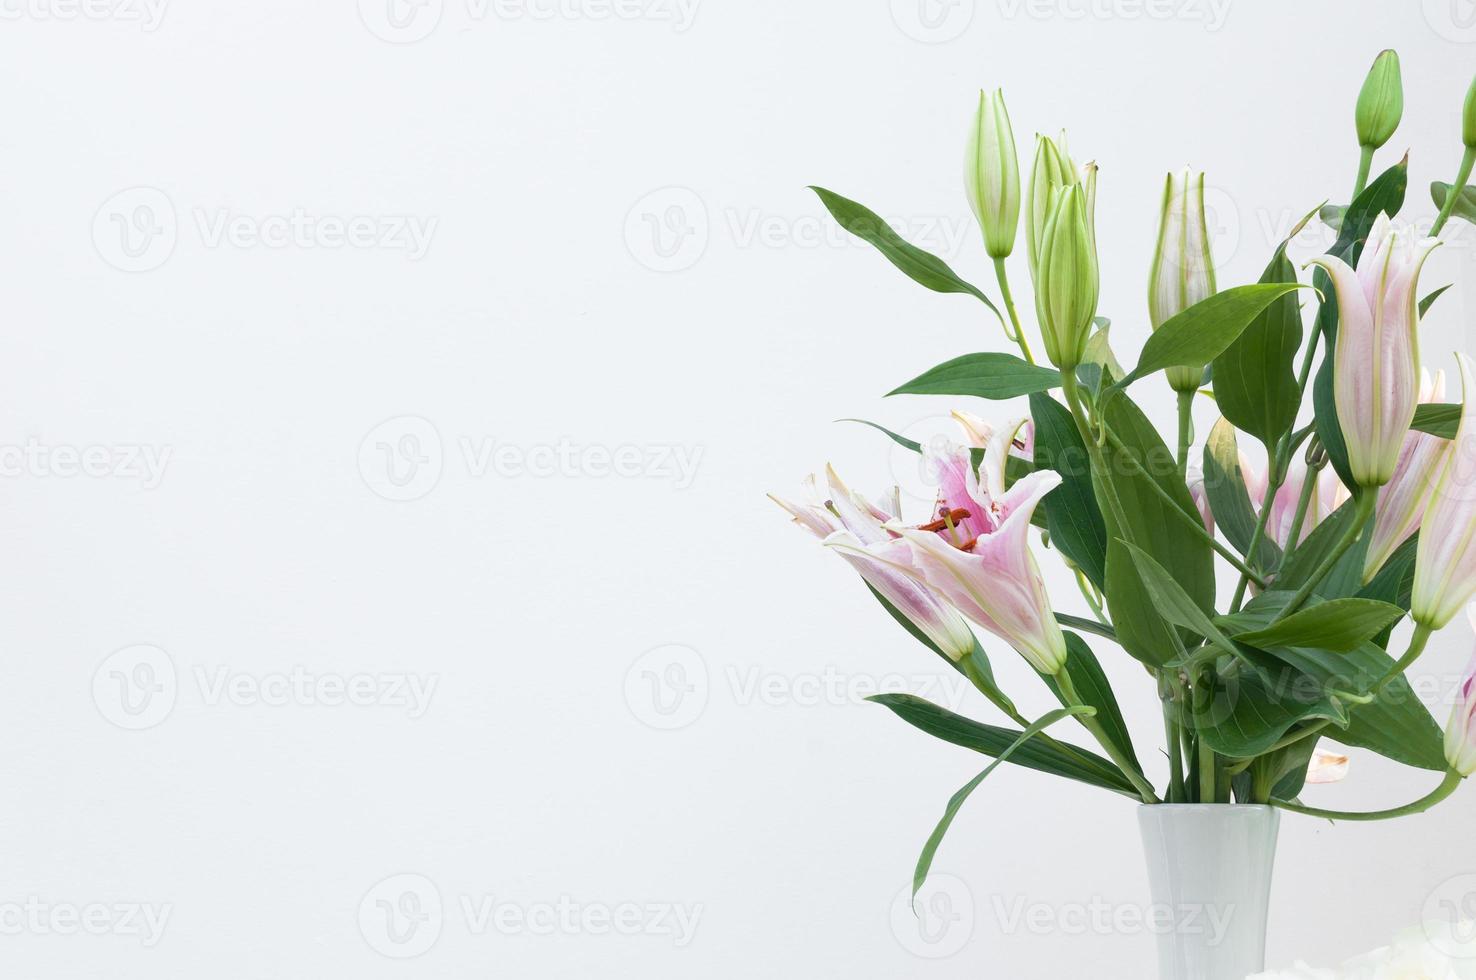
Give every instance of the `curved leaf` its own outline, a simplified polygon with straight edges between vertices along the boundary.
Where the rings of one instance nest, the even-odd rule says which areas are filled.
[[[1027,363],[1021,358],[1005,353],[990,352],[963,355],[939,365],[888,393],[888,396],[903,394],[932,394],[974,396],[994,400],[1006,399],[1049,390],[1061,385],[1059,372]]]

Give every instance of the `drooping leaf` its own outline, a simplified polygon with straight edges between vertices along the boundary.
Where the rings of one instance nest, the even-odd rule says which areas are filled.
[[[1120,644],[1134,657],[1151,666],[1161,666],[1177,656],[1183,639],[1166,619],[1143,584],[1131,553],[1122,542],[1130,540],[1163,567],[1201,610],[1213,611],[1215,587],[1213,553],[1206,537],[1195,532],[1185,515],[1196,525],[1202,520],[1185,484],[1178,476],[1174,453],[1163,442],[1154,426],[1126,394],[1119,393],[1102,413],[1114,438],[1101,448],[1106,472],[1093,471],[1094,491],[1100,503],[1110,491],[1121,503],[1127,526],[1119,526],[1113,507],[1103,505],[1108,541],[1104,589]]]
[[[1413,429],[1447,439],[1454,439],[1458,427],[1461,408],[1461,404],[1431,403],[1417,405],[1412,425]]]
[[[1046,391],[1061,385],[1058,371],[1030,364],[1016,356],[1004,353],[990,352],[963,355],[945,362],[891,391],[888,396],[906,394],[957,395],[999,400]]]
[[[1337,653],[1346,653],[1363,645],[1403,618],[1405,610],[1385,602],[1362,598],[1340,598],[1301,608],[1289,616],[1263,628],[1231,634],[1237,641],[1263,649],[1275,647],[1314,647]]]
[[[1476,225],[1476,187],[1467,184],[1463,189],[1451,214]],[[1453,186],[1451,183],[1436,181],[1431,184],[1431,195],[1437,209],[1443,209]]]
[[[1104,587],[1106,556],[1106,526],[1094,493],[1086,449],[1071,414],[1063,405],[1044,393],[1030,395],[1030,409],[1035,428],[1034,457],[1036,468],[1054,470],[1062,476],[1062,483],[1045,497],[1043,503],[1052,544],[1077,566],[1099,590]]]
[[[1206,493],[1216,524],[1241,554],[1247,556],[1258,519],[1241,469],[1234,427],[1222,417],[1212,429],[1204,447],[1203,466]],[[1261,570],[1274,568],[1280,563],[1280,550],[1268,536],[1262,535],[1254,562]]]
[[[980,299],[999,317],[999,310],[978,288],[958,277],[943,259],[905,241],[879,216],[864,206],[826,189],[812,186],[813,190],[844,229],[878,249],[890,262],[916,282],[931,290],[942,293],[965,293]]]
[[[1110,683],[1098,659],[1084,640],[1074,633],[1067,631],[1064,635],[1067,643],[1068,655],[1066,670],[1081,701],[1095,709],[1097,721],[1114,745],[1141,775],[1142,768],[1135,751],[1129,731]],[[1062,695],[1059,686],[1052,676],[1042,675],[1047,685],[1065,707],[1072,706]]]
[[[1348,721],[1346,709],[1332,696],[1320,693],[1315,686],[1290,679],[1284,684],[1266,679],[1260,671],[1247,669],[1228,679],[1222,678],[1213,703],[1200,722],[1199,735],[1215,752],[1234,758],[1252,758],[1266,753],[1296,725],[1306,721],[1326,720],[1340,725]]]
[[[913,695],[905,694],[881,694],[866,699],[884,706],[918,729],[937,738],[996,759],[1021,736],[1021,731],[976,722]],[[1025,743],[1009,759],[1016,765],[1120,793],[1137,800],[1141,799],[1126,778],[1111,761],[1079,747],[1037,740]]]
[[[1013,743],[1000,753],[997,759],[951,797],[945,809],[944,815],[926,842],[917,862],[914,874],[912,896],[915,900],[927,877],[937,850],[962,806],[983,781],[1025,744],[1051,725],[1070,716],[1092,714],[1094,709],[1082,706],[1075,706],[1052,710],[1027,727]]]
[[[1213,362],[1215,402],[1223,415],[1236,427],[1259,439],[1270,453],[1295,423],[1300,401],[1294,363],[1303,335],[1298,295],[1290,293],[1272,301]],[[1297,282],[1297,269],[1286,256],[1287,242],[1281,243],[1260,279],[1261,283]]]
[[[1120,384],[1124,387],[1136,380],[1167,367],[1192,364],[1208,364],[1220,354],[1274,301],[1301,288],[1301,284],[1293,283],[1261,283],[1235,287],[1208,297],[1171,318],[1154,331],[1143,348],[1138,364]]]
[[[1231,655],[1238,655],[1238,650],[1225,634],[1218,629],[1210,617],[1180,585],[1168,571],[1143,549],[1126,542],[1122,543],[1134,560],[1145,588],[1155,603],[1155,607],[1164,618],[1175,625],[1185,628],[1215,644]]]

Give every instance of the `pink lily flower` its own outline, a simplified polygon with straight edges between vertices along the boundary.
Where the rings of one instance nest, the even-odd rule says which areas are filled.
[[[1283,550],[1289,546],[1288,540],[1303,489],[1309,476],[1309,468],[1302,453],[1297,455],[1288,468],[1287,477],[1272,499],[1267,524],[1267,533]],[[1329,465],[1316,474],[1317,483],[1309,502],[1297,543],[1304,541],[1314,528],[1335,511],[1349,498],[1349,493],[1338,478],[1334,470]],[[1264,487],[1260,493],[1264,498]]]
[[[1006,447],[1013,443],[1024,424],[1023,419],[996,433],[985,455],[983,482],[973,469],[968,448],[953,445],[928,455],[940,488],[939,519],[920,527],[891,526],[910,547],[911,568],[930,586],[974,622],[1012,645],[1039,672],[1053,676],[1063,668],[1067,657],[1066,646],[1028,540],[1031,517],[1040,500],[1062,481],[1054,471],[1036,471],[1005,490]]]
[[[955,663],[971,654],[977,640],[964,618],[934,591],[921,582],[910,569],[910,549],[897,533],[883,527],[896,518],[895,497],[889,510],[887,505],[870,503],[847,489],[833,469],[826,467],[830,492],[828,498],[820,493],[818,481],[813,475],[805,481],[810,504],[796,504],[770,494],[771,498],[793,516],[795,522],[833,548],[876,590]]]
[[[954,410],[950,415],[961,426],[966,444],[975,449],[989,449],[995,438],[995,427],[991,422],[971,413],[961,410]],[[1017,427],[1008,447],[1010,455],[1028,461],[1033,461],[1034,444],[1034,422],[1027,419],[1022,426],[1017,422],[1013,424]]]
[[[1439,240],[1425,239],[1416,244],[1406,235],[1396,234],[1387,215],[1381,214],[1370,234],[1356,271],[1339,257],[1322,256],[1309,263],[1321,266],[1333,280],[1340,315],[1334,365],[1334,389],[1337,414],[1346,441],[1350,468],[1355,481],[1362,487],[1380,487],[1391,479],[1416,406],[1418,352],[1417,282],[1422,265]]]
[[[1476,771],[1476,658],[1472,659],[1458,693],[1458,697],[1446,730],[1444,747],[1448,765],[1463,776],[1469,776]],[[1467,613],[1473,627],[1476,628],[1476,604],[1467,607]]]
[[[1419,528],[1434,491],[1437,470],[1447,446],[1447,441],[1431,434],[1410,430],[1404,442],[1393,475],[1378,497],[1373,528],[1363,573],[1364,583],[1370,581],[1389,558]],[[1422,368],[1419,403],[1443,402],[1446,395],[1445,373],[1439,370],[1433,377]]]
[[[1411,617],[1419,624],[1435,630],[1443,628],[1476,593],[1476,496],[1476,384],[1472,377],[1472,362],[1466,355],[1457,354],[1463,389],[1463,406],[1456,435],[1448,444],[1438,470],[1435,487],[1423,521],[1412,593]]]

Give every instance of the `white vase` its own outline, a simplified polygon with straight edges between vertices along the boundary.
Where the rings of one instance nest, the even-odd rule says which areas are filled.
[[[1264,969],[1266,932],[1272,874],[1279,826],[1279,811],[1269,806],[1229,805],[1157,805],[1140,807],[1139,816],[1153,899],[1150,921],[1158,938],[1159,980],[1241,980]]]

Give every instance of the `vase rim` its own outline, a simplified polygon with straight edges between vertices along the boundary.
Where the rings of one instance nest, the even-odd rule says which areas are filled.
[[[1179,812],[1192,811],[1225,811],[1229,810],[1246,811],[1254,810],[1261,811],[1273,811],[1277,808],[1267,804],[1214,803],[1208,804],[1201,803],[1183,804],[1159,803],[1155,804],[1138,804],[1138,810],[1167,810]]]

